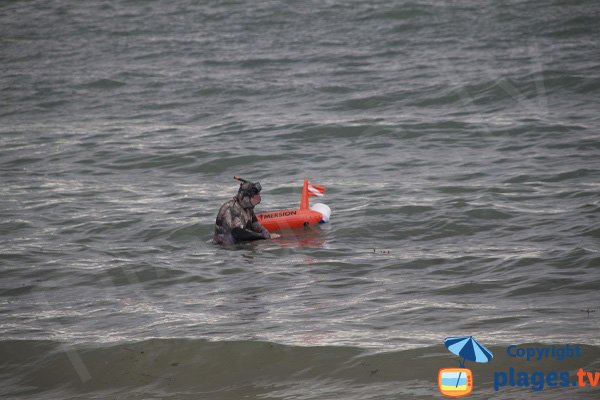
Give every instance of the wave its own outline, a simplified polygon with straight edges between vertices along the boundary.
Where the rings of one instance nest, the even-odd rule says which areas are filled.
[[[151,397],[228,399],[241,397],[307,399],[339,398],[354,399],[396,397],[400,394],[413,398],[437,398],[437,372],[442,367],[458,367],[458,358],[447,351],[443,345],[391,352],[375,353],[352,347],[323,346],[303,347],[256,341],[226,341],[212,342],[200,339],[149,339],[142,341],[103,345],[91,344],[72,345],[49,341],[29,341],[21,340],[0,342],[0,352],[3,356],[0,372],[4,384],[0,394],[14,398],[49,398],[58,394],[63,398],[100,398],[104,396],[131,398]],[[488,364],[467,363],[467,367],[472,369],[478,395],[499,395],[493,391],[493,375],[495,371],[505,371],[512,367],[526,371],[569,371],[573,375],[578,368],[597,369],[600,364],[600,348],[579,344],[581,357],[558,360],[528,361],[509,357],[506,346],[488,346],[495,358]],[[583,393],[593,396],[600,393],[600,388],[588,388],[571,389],[568,394]],[[548,345],[532,342],[519,347],[543,347]],[[531,389],[519,388],[525,396],[531,393]],[[380,391],[381,397],[372,395]]]

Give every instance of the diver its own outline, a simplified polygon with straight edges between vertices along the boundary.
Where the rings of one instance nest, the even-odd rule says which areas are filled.
[[[271,233],[260,224],[254,212],[254,207],[262,201],[260,196],[261,186],[259,182],[254,183],[235,176],[234,179],[241,181],[237,195],[222,205],[216,218],[213,240],[214,244],[223,244],[230,245],[245,241],[272,239],[280,237],[278,234]]]

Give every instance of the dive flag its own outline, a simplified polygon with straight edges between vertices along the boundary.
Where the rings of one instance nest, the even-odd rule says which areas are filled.
[[[320,185],[313,184],[309,182],[308,187],[309,197],[311,197],[316,196],[321,197],[324,195],[325,191],[325,187]]]

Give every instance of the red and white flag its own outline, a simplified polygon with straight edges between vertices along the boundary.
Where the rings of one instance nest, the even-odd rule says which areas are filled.
[[[313,184],[309,182],[308,187],[309,197],[317,196],[320,197],[324,196],[325,191],[325,187],[320,185]]]

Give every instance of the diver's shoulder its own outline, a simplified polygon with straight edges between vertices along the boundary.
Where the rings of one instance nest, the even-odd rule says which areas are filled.
[[[242,208],[238,201],[234,198],[225,202],[221,207],[222,211],[224,209],[240,209]]]

